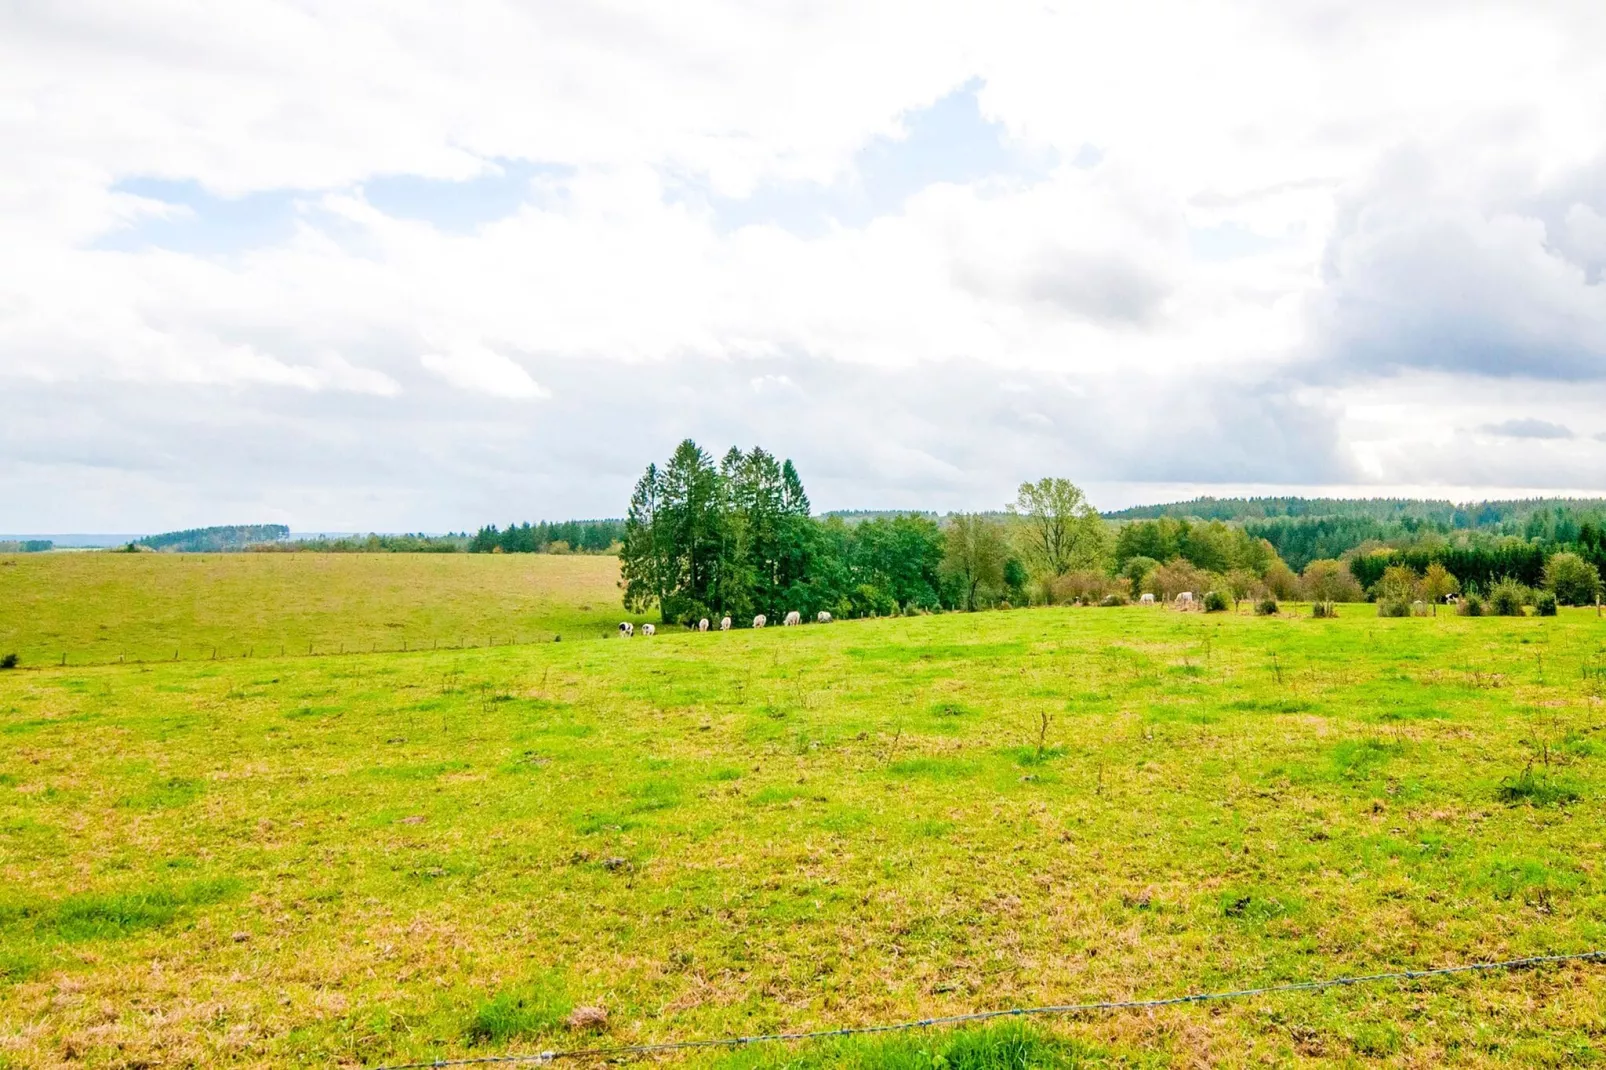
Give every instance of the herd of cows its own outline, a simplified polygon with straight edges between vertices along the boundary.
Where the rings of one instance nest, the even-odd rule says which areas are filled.
[[[631,638],[635,633],[635,626],[632,622],[624,621],[619,623],[619,635],[624,638]],[[801,614],[797,611],[788,612],[783,621],[783,626],[793,626],[802,624]],[[702,618],[694,624],[688,624],[689,629],[701,632],[710,631],[710,622],[708,618]],[[765,628],[768,622],[766,615],[760,614],[753,617],[752,628]],[[730,631],[733,625],[732,617],[726,615],[719,622],[719,631]],[[828,612],[822,611],[817,614],[817,623],[830,624],[834,617]],[[657,631],[652,623],[644,623],[641,627],[642,636],[652,636]]]

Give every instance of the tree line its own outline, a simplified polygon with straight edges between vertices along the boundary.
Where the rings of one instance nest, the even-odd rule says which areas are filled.
[[[1564,544],[1482,531],[1444,533],[1435,519],[1412,516],[1400,501],[1381,502],[1374,510],[1394,514],[1395,542],[1375,538],[1383,521],[1368,515],[1266,517],[1240,522],[1172,516],[1111,522],[1097,512],[1072,482],[1054,477],[1024,484],[1003,512],[953,514],[858,512],[814,517],[797,467],[762,450],[731,449],[719,460],[689,439],[662,465],[649,465],[631,496],[619,551],[626,606],[636,611],[660,610],[665,621],[687,623],[729,615],[741,623],[760,613],[775,619],[793,609],[810,617],[822,610],[845,617],[1039,603],[1122,604],[1146,594],[1168,600],[1187,590],[1231,605],[1249,600],[1306,599],[1320,603],[1399,598],[1409,573],[1411,597],[1490,593],[1504,581],[1533,601],[1540,589],[1579,605],[1597,582],[1601,529],[1588,520],[1556,527],[1553,514],[1532,512],[1574,540]],[[1284,539],[1295,559],[1291,562],[1267,532],[1299,532],[1305,540]]]

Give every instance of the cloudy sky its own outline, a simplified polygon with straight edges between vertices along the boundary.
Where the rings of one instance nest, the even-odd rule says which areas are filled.
[[[512,519],[619,514],[639,470],[688,435],[716,450],[756,443],[796,459],[817,507],[998,507],[1021,479],[1061,473],[1085,484],[1102,507],[1245,489],[1484,496],[1522,491],[1606,491],[1606,4],[1395,0],[1180,2],[570,2],[0,0],[0,531],[143,530],[272,519],[302,530],[447,530]]]

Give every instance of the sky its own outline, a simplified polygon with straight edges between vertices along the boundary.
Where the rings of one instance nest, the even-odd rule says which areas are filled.
[[[1069,476],[1102,508],[1231,492],[1491,497],[1606,490],[1606,4],[1416,0],[948,3],[943,0],[542,2],[11,0],[0,17],[0,531],[153,531],[218,523],[283,522],[300,531],[457,530],[513,520],[621,515],[639,472],[690,436],[718,455],[734,444],[794,458],[817,508],[998,509],[1023,479]]]

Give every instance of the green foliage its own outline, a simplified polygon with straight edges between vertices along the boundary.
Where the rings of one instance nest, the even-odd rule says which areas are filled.
[[[1596,567],[1576,553],[1560,552],[1551,556],[1546,564],[1543,577],[1543,585],[1553,593],[1557,601],[1566,605],[1594,605],[1601,592],[1601,575]]]
[[[1505,578],[1498,582],[1489,592],[1488,605],[1491,612],[1497,616],[1524,616],[1524,608],[1532,599],[1532,591],[1521,583],[1511,578]]]
[[[526,553],[557,552],[606,553],[622,542],[625,534],[625,520],[601,519],[512,524],[502,531],[494,525],[481,528],[463,547],[470,553]]]
[[[942,563],[946,543],[935,522],[925,515],[883,516],[850,524],[836,516],[820,522],[810,518],[808,498],[795,467],[757,448],[745,454],[733,447],[715,468],[710,456],[688,439],[662,470],[651,464],[635,488],[624,525],[620,557],[625,606],[639,613],[657,607],[666,621],[684,623],[727,615],[742,623],[761,613],[777,622],[794,609],[810,620],[823,609],[838,617],[891,615],[905,608],[933,609],[943,603]],[[989,590],[994,595],[1005,587],[1001,574]]]
[[[284,540],[289,535],[289,528],[281,524],[260,524],[256,525],[232,525],[190,529],[141,538],[131,545],[159,550],[182,552],[213,552],[238,550],[262,543],[270,543]]]
[[[52,540],[32,540],[0,540],[0,554],[17,553],[38,553],[47,552],[55,548]]]
[[[1026,565],[1037,576],[1049,582],[1072,571],[1102,568],[1109,551],[1108,527],[1096,510],[1088,503],[1082,490],[1064,478],[1045,478],[1035,483],[1021,483],[1011,512],[1020,518],[1017,528],[1017,541]],[[1019,583],[1007,583],[1017,589],[1025,584],[1023,576]]]
[[[1228,597],[1218,590],[1210,590],[1203,596],[1203,607],[1206,612],[1221,612],[1227,610],[1230,605]]]
[[[1543,591],[1536,594],[1535,607],[1537,615],[1543,617],[1555,617],[1558,612],[1558,601],[1556,595],[1550,591]]]
[[[1457,608],[1458,613],[1463,616],[1476,617],[1483,616],[1487,608],[1483,599],[1477,593],[1468,593],[1462,599]]]
[[[973,611],[1001,593],[1005,581],[1004,571],[1009,549],[1002,525],[993,519],[976,514],[960,514],[952,517],[945,533],[942,575],[958,590],[957,604]]]
[[[1378,615],[1382,617],[1397,618],[1407,617],[1411,615],[1411,602],[1395,598],[1380,598],[1377,603]]]
[[[0,670],[4,670],[15,669],[19,663],[19,656],[13,652],[0,657]]]
[[[1279,605],[1275,597],[1269,594],[1257,601],[1255,608],[1256,615],[1267,616],[1276,615],[1279,611]]]

